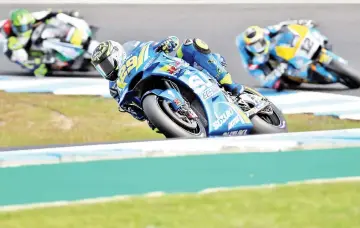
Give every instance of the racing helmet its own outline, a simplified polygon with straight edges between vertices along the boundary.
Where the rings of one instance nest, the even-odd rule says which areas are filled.
[[[93,53],[91,58],[91,62],[95,68],[101,75],[103,77],[107,80],[111,81],[115,81],[118,77],[118,72],[119,68],[123,63],[126,57],[126,53],[123,47],[120,43],[110,40],[106,40],[108,41],[101,42],[95,49]]]
[[[250,26],[245,30],[244,35],[244,41],[246,45],[247,50],[255,55],[267,54],[269,50],[270,45],[270,41],[267,38],[265,33],[263,29],[258,26]]]
[[[35,18],[34,17],[28,10],[24,9],[16,9],[10,12],[10,18],[12,30],[15,34],[19,36],[30,37],[33,26],[35,22]]]

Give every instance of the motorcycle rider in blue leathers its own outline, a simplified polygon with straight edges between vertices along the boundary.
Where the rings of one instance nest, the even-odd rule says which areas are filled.
[[[234,96],[240,95],[244,89],[243,86],[233,82],[230,73],[225,69],[226,63],[224,58],[220,55],[216,53],[212,53],[208,46],[205,42],[198,38],[192,39],[187,39],[180,47],[178,38],[174,36],[169,36],[169,37],[159,42],[153,42],[151,45],[154,50],[158,51],[162,51],[168,54],[173,52],[178,48],[175,56],[182,59],[194,67],[210,75],[218,81],[223,86],[225,90],[229,92]],[[122,45],[114,41],[109,40],[100,43],[93,53],[92,59],[92,63],[97,70],[105,79],[109,80],[109,88],[111,96],[117,101],[120,112],[129,112],[135,119],[142,121],[147,120],[141,108],[132,103],[120,103],[118,88],[116,81],[118,77],[118,72],[120,67],[124,62],[124,61],[136,47],[138,47],[146,42],[134,41],[127,42]],[[149,122],[150,127],[154,130],[154,126]]]
[[[276,89],[274,90],[280,91],[285,88],[286,84],[281,77],[289,67],[287,63],[280,63],[273,71],[269,70],[268,64],[270,59],[277,60],[271,54],[275,47],[279,45],[289,45],[286,43],[281,43],[278,38],[286,28],[287,25],[294,24],[304,25],[310,28],[317,26],[312,20],[288,20],[275,25],[269,26],[265,28],[262,28],[258,26],[250,26],[242,33],[236,37],[236,44],[245,69],[248,73],[259,81],[262,87]],[[325,42],[325,47],[329,50],[333,49],[325,36],[324,38]]]

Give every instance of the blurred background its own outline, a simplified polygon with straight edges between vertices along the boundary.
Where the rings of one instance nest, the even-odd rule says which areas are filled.
[[[25,8],[32,12],[46,10],[78,11],[86,22],[98,28],[95,39],[101,42],[108,39],[123,43],[131,40],[148,41],[159,41],[171,35],[179,37],[181,42],[188,38],[199,38],[205,41],[213,52],[220,53],[227,61],[227,68],[236,82],[255,88],[272,101],[284,113],[290,134],[190,140],[165,140],[164,136],[151,130],[146,122],[137,121],[128,114],[119,112],[117,102],[111,98],[107,82],[96,72],[59,72],[44,78],[36,78],[5,57],[0,57],[0,228],[48,228],[52,227],[131,228],[212,228],[294,228],[337,227],[360,228],[359,142],[360,138],[359,89],[349,89],[339,84],[329,85],[303,85],[295,90],[276,91],[262,88],[244,69],[234,39],[250,25],[269,26],[290,19],[311,19],[317,23],[321,32],[330,39],[335,53],[347,60],[356,69],[360,69],[358,52],[359,38],[360,4],[246,4],[188,5],[160,4],[12,4],[1,4],[0,20],[7,19],[10,11],[16,8]]]

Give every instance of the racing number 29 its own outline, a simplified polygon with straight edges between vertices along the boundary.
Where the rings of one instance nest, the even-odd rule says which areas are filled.
[[[308,55],[311,50],[314,44],[310,39],[306,37],[303,42],[300,48],[300,49],[304,51],[305,51]]]
[[[133,56],[125,62],[121,67],[118,74],[119,76],[118,83],[117,83],[119,88],[123,89],[124,88],[126,84],[124,83],[125,79],[128,75],[137,65],[137,60],[138,60],[137,56]]]

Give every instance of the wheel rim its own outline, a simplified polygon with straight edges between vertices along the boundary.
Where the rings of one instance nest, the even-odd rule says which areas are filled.
[[[170,108],[169,103],[164,100],[159,100],[159,97],[157,100],[160,107],[169,118],[176,124],[182,128],[189,133],[195,135],[200,135],[203,133],[199,125],[201,124],[198,119],[190,120],[187,122],[180,118],[179,115],[175,114],[173,110]]]
[[[162,107],[166,113],[168,115],[178,124],[184,127],[192,130],[196,129],[197,125],[197,124],[195,120],[191,120],[185,116],[171,110],[169,103],[164,100],[161,102],[162,106]]]

